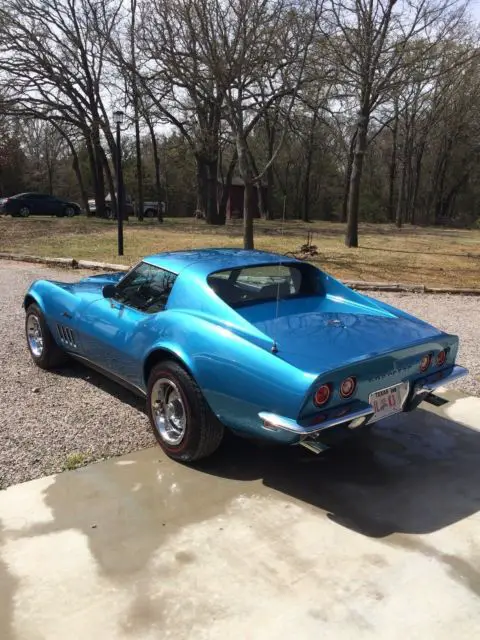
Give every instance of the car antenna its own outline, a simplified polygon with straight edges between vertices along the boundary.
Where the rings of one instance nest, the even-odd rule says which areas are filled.
[[[280,290],[280,268],[282,265],[281,259],[279,259],[277,271],[277,281],[276,308],[273,331],[273,343],[270,351],[274,354],[278,353],[278,347],[276,339],[276,329],[279,312]],[[281,231],[282,245],[283,247],[284,233],[285,222],[286,208],[286,194],[284,194],[283,203],[283,210],[282,214]]]

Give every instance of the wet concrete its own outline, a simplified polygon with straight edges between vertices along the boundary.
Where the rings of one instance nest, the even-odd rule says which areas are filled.
[[[480,400],[452,393],[452,403],[393,418],[385,425],[376,426],[371,436],[346,447],[317,456],[299,448],[262,447],[230,437],[214,458],[192,468],[168,461],[158,449],[150,449],[74,471],[19,485],[0,493],[0,638],[10,640],[71,638],[214,639],[227,637],[245,639],[336,638],[468,638],[480,635]]]

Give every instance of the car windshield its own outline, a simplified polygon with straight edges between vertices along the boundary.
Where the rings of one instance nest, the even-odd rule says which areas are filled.
[[[237,269],[215,272],[208,277],[208,284],[220,298],[232,306],[246,305],[255,302],[262,302],[274,300],[278,297],[282,299],[306,295],[312,295],[316,293],[315,283],[310,271],[297,264],[270,264],[261,266],[250,266]]]
[[[138,265],[126,276],[119,283],[116,288],[115,299],[122,303],[148,313],[155,313],[164,309],[169,295],[175,281],[176,275],[170,272],[143,262]]]

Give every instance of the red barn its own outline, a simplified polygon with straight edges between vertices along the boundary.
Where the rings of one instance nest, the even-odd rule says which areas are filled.
[[[236,177],[238,178],[233,178],[229,190],[226,212],[226,219],[236,219],[243,218],[244,198],[244,193],[245,189],[243,179]],[[259,205],[259,189],[255,187],[254,196],[254,200],[255,206],[253,214],[254,218],[261,218],[261,209]],[[263,207],[264,209],[266,202],[267,192],[266,185],[262,184],[261,188]]]

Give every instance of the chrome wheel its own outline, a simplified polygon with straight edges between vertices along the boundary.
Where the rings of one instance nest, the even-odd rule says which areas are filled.
[[[178,445],[184,437],[186,431],[187,423],[186,409],[180,391],[173,381],[167,378],[159,378],[154,384],[152,388],[150,402],[155,425],[158,432],[163,441],[170,445]]]
[[[32,353],[35,357],[39,357],[42,355],[44,347],[44,341],[41,327],[39,319],[36,315],[32,314],[28,316],[27,323],[27,338],[29,347]]]

